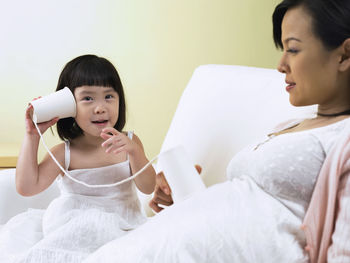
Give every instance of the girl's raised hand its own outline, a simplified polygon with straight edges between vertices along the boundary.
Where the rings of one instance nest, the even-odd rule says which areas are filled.
[[[30,103],[26,110],[25,117],[25,122],[26,130],[27,134],[31,135],[35,135],[39,136],[32,119],[33,111],[33,107]],[[57,123],[57,121],[60,119],[57,117],[49,121],[40,123],[37,124],[39,129],[42,134],[50,127]],[[39,96],[38,98],[32,99],[35,100],[36,100],[40,98]]]
[[[137,152],[141,150],[142,151],[141,147],[135,142],[128,137],[128,136],[123,133],[118,131],[114,128],[110,127],[103,129],[100,136],[105,140],[102,144],[101,146],[105,148],[106,148],[106,153],[112,153],[117,154],[121,152],[125,152],[129,154],[129,155],[133,155]]]

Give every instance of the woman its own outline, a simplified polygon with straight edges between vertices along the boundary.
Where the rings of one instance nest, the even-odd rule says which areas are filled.
[[[88,258],[87,262],[103,261],[108,262],[309,262],[350,262],[350,235],[348,197],[341,195],[350,185],[349,173],[350,143],[350,20],[350,0],[285,0],[276,7],[273,15],[274,39],[277,46],[283,49],[282,57],[277,69],[286,75],[287,90],[291,104],[297,106],[318,105],[317,117],[297,122],[288,122],[281,125],[264,142],[246,147],[231,160],[227,170],[228,181],[211,187],[185,201],[167,209],[136,230],[120,239],[110,242]],[[171,205],[170,189],[161,173],[158,177],[154,198],[149,205],[156,211],[161,211],[160,204]]]

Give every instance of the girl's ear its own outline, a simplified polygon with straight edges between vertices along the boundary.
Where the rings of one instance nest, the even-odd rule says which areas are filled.
[[[346,71],[350,69],[350,38],[349,38],[345,40],[342,45],[342,53],[341,58],[339,62],[339,70],[342,71]]]

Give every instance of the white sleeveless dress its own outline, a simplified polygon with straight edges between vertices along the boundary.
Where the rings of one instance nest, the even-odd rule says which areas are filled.
[[[350,120],[350,118],[327,126],[299,132],[282,134],[275,137],[266,137],[261,141],[248,146],[237,154],[231,161],[227,169],[227,181],[213,186],[201,192],[182,202],[167,208],[134,231],[128,235],[110,242],[99,249],[85,260],[84,263],[113,262],[134,263],[138,262],[167,263],[185,262],[218,263],[224,262],[231,263],[250,263],[254,262],[269,263],[308,263],[308,256],[304,249],[306,242],[304,233],[300,228],[311,197],[316,180],[324,160],[337,139]]]
[[[66,263],[81,262],[84,258],[109,241],[119,238],[140,225],[147,220],[139,201],[133,180],[119,186],[98,188],[90,188],[73,181],[66,176],[59,175],[57,182],[61,193],[59,197],[53,200],[45,211],[33,210],[18,215],[11,219],[3,228],[0,233],[0,262]],[[131,176],[131,170],[128,159],[123,162],[108,166],[89,169],[75,169],[67,172],[74,178],[89,184],[111,184]],[[70,160],[69,142],[66,142],[65,153],[65,168],[68,169]],[[25,240],[21,241],[21,233]],[[129,137],[133,136],[129,132]]]

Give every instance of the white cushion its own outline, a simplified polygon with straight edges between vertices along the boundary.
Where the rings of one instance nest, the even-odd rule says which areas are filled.
[[[191,157],[194,164],[199,164],[203,167],[202,177],[207,186],[225,180],[226,167],[234,154],[246,145],[266,134],[276,125],[280,122],[313,112],[316,107],[309,107],[297,108],[290,105],[288,95],[285,89],[284,75],[275,70],[241,66],[217,65],[204,65],[196,69],[181,98],[167,134],[160,151],[164,151],[179,144],[183,145]]]
[[[0,170],[0,187],[1,185],[0,194],[0,224],[6,223],[10,218],[19,213],[25,211],[29,208],[33,208],[42,209],[46,208],[53,199],[59,195],[59,191],[55,181],[48,189],[37,195],[30,197],[24,197],[18,194],[15,187],[15,169],[6,169],[4,170]]]

